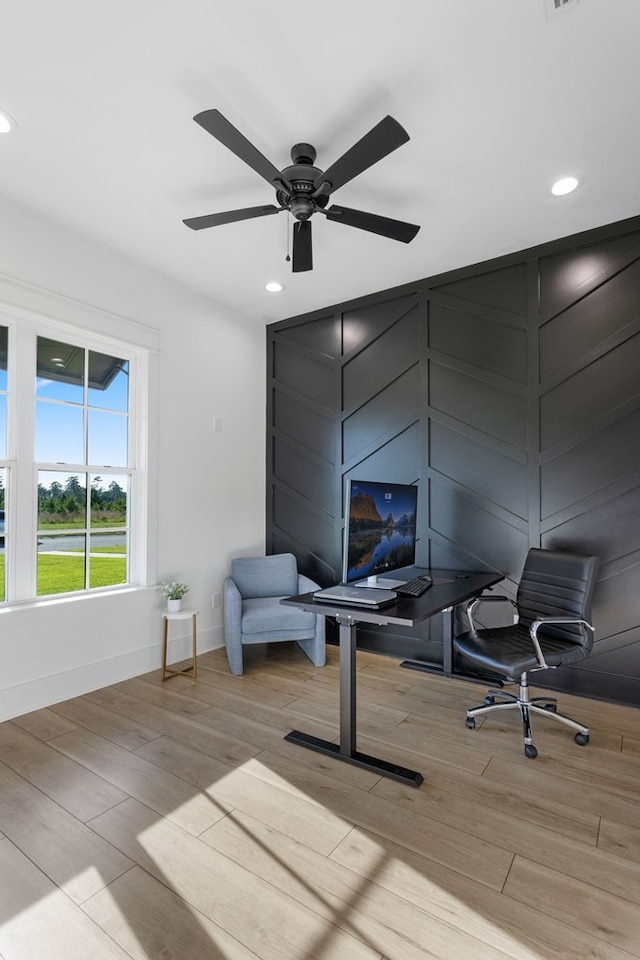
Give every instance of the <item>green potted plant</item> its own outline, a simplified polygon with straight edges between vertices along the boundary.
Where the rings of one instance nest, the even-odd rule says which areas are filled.
[[[167,601],[167,608],[169,612],[177,612],[181,609],[182,599],[190,589],[188,585],[179,581],[173,580],[174,581],[162,582],[161,589],[163,595]]]

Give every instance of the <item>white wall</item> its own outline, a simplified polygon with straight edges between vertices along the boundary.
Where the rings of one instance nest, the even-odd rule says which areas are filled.
[[[189,605],[199,608],[198,633],[200,651],[222,645],[222,610],[212,610],[211,593],[220,592],[232,555],[264,552],[265,452],[265,332],[260,322],[251,323],[140,265],[61,229],[32,213],[0,200],[0,303],[54,317],[73,324],[151,345],[152,394],[149,415],[152,477],[150,504],[151,527],[150,584],[175,577],[190,583]],[[54,600],[0,608],[0,720],[154,669],[160,665],[160,613],[163,603],[155,586],[105,595]],[[180,637],[179,622],[172,624],[175,655],[187,650],[187,636]],[[214,417],[222,421],[222,432],[214,432]]]

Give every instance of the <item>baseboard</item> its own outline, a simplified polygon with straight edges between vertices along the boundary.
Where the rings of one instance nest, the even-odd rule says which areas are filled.
[[[20,683],[0,690],[0,721],[8,720],[96,690],[161,668],[161,640],[160,635],[157,640],[145,646],[114,657],[109,657],[68,670]],[[222,626],[197,632],[197,649],[200,654],[219,648],[224,645]],[[184,656],[190,656],[191,634],[179,635],[168,643],[168,661],[177,660]]]

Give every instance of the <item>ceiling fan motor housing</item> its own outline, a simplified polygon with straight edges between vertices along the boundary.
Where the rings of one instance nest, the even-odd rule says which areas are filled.
[[[314,183],[323,171],[314,166],[316,151],[312,145],[305,143],[297,143],[291,149],[292,164],[280,171],[284,182],[291,185],[292,189],[291,193],[279,187],[276,191],[276,198],[281,207],[288,209],[295,218],[300,221],[308,220],[318,206],[323,207],[327,204],[329,197],[324,194],[313,197],[314,189]]]

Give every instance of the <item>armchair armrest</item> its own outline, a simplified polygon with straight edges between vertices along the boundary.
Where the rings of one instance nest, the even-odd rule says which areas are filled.
[[[541,668],[548,669],[548,665],[545,660],[537,635],[540,627],[546,624],[581,624],[593,633],[595,629],[589,622],[582,618],[565,618],[539,617],[529,625],[529,630],[530,636],[535,649],[538,662]]]
[[[473,619],[473,611],[478,604],[485,602],[494,602],[498,601],[511,603],[517,610],[516,604],[514,600],[504,595],[488,595],[474,598],[467,603],[466,612],[472,631],[473,630],[477,629]]]
[[[239,635],[242,612],[242,597],[238,588],[234,580],[230,578],[226,578],[223,585],[223,607],[225,623],[230,632]]]
[[[320,589],[319,585],[311,579],[302,574],[298,574],[298,593],[301,594],[313,592]]]

